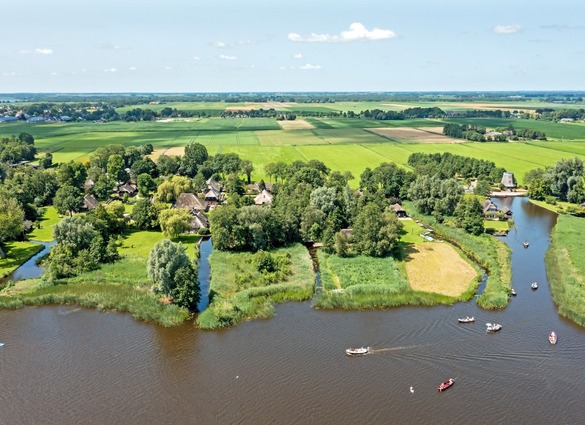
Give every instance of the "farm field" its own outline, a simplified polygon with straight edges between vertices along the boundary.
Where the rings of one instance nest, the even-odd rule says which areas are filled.
[[[445,152],[493,161],[498,165],[514,172],[521,183],[526,172],[534,168],[550,166],[562,158],[579,157],[585,160],[585,124],[577,123],[565,124],[533,120],[493,119],[448,120],[460,123],[464,122],[492,128],[513,125],[517,128],[529,128],[545,132],[550,141],[501,143],[481,143],[461,142],[456,138],[457,143],[436,143],[448,139],[440,135],[441,121],[423,119],[395,121],[382,121],[354,119],[309,118],[305,121],[316,128],[282,129],[276,120],[265,118],[202,118],[189,121],[157,122],[66,123],[44,124],[12,123],[0,125],[0,138],[25,132],[33,134],[39,154],[51,151],[54,162],[81,161],[87,160],[95,149],[110,144],[136,146],[151,143],[155,147],[154,158],[162,154],[182,154],[184,146],[191,142],[203,143],[211,155],[233,152],[254,163],[253,178],[269,180],[263,169],[269,162],[319,159],[333,170],[351,171],[355,178],[351,183],[353,187],[357,187],[360,175],[366,167],[374,168],[383,162],[394,162],[407,168],[407,159],[413,152],[438,153]]]

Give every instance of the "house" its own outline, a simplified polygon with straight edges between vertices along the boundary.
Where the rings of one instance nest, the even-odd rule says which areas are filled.
[[[208,189],[212,189],[218,193],[221,193],[223,190],[223,188],[221,184],[214,179],[212,178],[211,178],[206,181],[207,187]]]
[[[193,212],[206,211],[208,207],[208,203],[204,200],[201,199],[192,193],[181,193],[177,199],[175,204],[175,208],[181,208],[186,209],[193,213]]]
[[[273,199],[273,195],[268,191],[265,189],[257,195],[254,199],[254,203],[257,205],[269,205],[271,204]]]
[[[500,211],[502,212],[505,217],[510,218],[511,218],[512,214],[512,212],[508,207],[504,206]]]
[[[483,202],[483,210],[484,218],[488,219],[492,219],[494,220],[499,218],[499,210],[497,206],[491,200],[487,200]]]
[[[560,121],[562,123],[569,123],[574,122],[574,119],[572,118],[561,118]]]
[[[89,180],[86,180],[83,186],[84,190],[87,191],[93,188],[95,184],[93,180],[91,179],[87,179]]]
[[[504,187],[505,189],[512,190],[517,187],[513,172],[504,172],[502,178],[501,183]]]
[[[99,201],[96,199],[94,195],[89,194],[84,196],[83,207],[83,208],[88,210],[92,210],[96,209],[99,205]]]
[[[213,188],[209,188],[209,189],[205,194],[205,201],[212,202],[219,202],[221,198],[221,192],[216,190]]]
[[[118,195],[121,196],[127,195],[131,197],[132,196],[136,195],[138,191],[136,184],[132,183],[124,183],[118,187]]]
[[[200,212],[196,212],[192,217],[190,224],[191,231],[192,230],[197,230],[205,228],[205,229],[209,229],[210,225],[208,218],[202,213]]]
[[[255,182],[252,186],[251,190],[254,192],[259,193],[262,191],[258,182]],[[265,188],[268,192],[272,192],[273,184],[274,183],[265,183]]]
[[[399,203],[395,203],[395,204],[391,206],[391,207],[396,214],[398,218],[405,218],[407,217],[407,213]]]

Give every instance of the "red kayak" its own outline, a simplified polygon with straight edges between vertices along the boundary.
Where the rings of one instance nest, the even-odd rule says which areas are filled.
[[[454,383],[455,382],[454,379],[450,378],[450,379],[440,384],[438,388],[438,391],[443,391],[451,387]]]
[[[554,345],[555,344],[557,343],[557,335],[554,331],[549,334],[549,342]]]

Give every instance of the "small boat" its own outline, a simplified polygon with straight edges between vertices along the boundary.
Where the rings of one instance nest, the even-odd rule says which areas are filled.
[[[511,289],[511,294],[512,296],[516,296],[517,294],[514,288]]]
[[[472,316],[467,316],[464,318],[458,318],[458,322],[461,323],[468,323],[475,322],[475,318]]]
[[[346,354],[350,356],[354,356],[365,355],[369,353],[370,351],[370,347],[363,347],[359,348],[352,348],[346,349]]]
[[[487,328],[486,329],[487,332],[492,332],[499,331],[502,327],[502,325],[501,324],[493,323],[486,323]]]
[[[535,290],[538,289],[538,284],[537,282],[533,282],[531,285],[531,289]]]
[[[525,241],[524,243],[523,241],[523,246],[524,248],[528,248],[529,246],[529,242]]]
[[[446,381],[440,384],[437,390],[441,392],[449,388],[454,384],[455,380],[451,378]]]
[[[554,332],[550,332],[549,337],[549,342],[554,345],[555,344],[557,343],[557,334],[553,331]]]

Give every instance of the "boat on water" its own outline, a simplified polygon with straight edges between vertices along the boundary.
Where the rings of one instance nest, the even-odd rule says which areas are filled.
[[[370,351],[370,347],[362,347],[358,348],[350,348],[346,349],[346,354],[350,356],[356,356],[365,355],[369,353]]]
[[[454,384],[455,380],[451,378],[446,381],[441,383],[438,388],[438,391],[442,392],[443,391],[449,388]]]
[[[501,330],[502,326],[501,324],[493,323],[486,323],[487,328],[486,329],[487,332],[493,332]]]
[[[512,296],[516,296],[517,294],[514,288],[511,289],[511,294]]]
[[[538,284],[537,282],[533,282],[531,285],[531,289],[535,290],[538,289]]]
[[[523,242],[523,246],[524,248],[528,248],[529,247],[529,243],[530,242],[527,241]]]
[[[472,316],[467,316],[464,318],[458,318],[458,322],[461,323],[468,323],[475,322],[475,318]]]
[[[558,339],[557,335],[553,330],[549,335],[549,342],[554,345],[557,343],[557,339]]]

